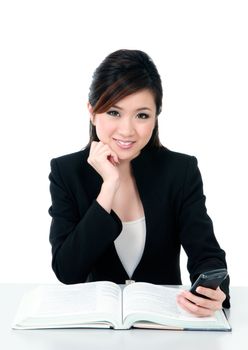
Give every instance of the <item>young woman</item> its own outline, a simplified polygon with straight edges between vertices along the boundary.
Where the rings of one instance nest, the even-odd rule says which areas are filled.
[[[90,89],[88,107],[90,115],[90,141],[84,150],[51,160],[50,187],[52,202],[49,212],[52,217],[50,236],[53,257],[52,266],[57,278],[62,282],[68,284],[90,281],[109,280],[120,284],[129,279],[157,284],[181,284],[180,268],[179,263],[181,245],[188,255],[188,268],[192,283],[203,272],[213,269],[226,268],[225,253],[220,247],[214,234],[212,222],[207,214],[201,176],[195,157],[171,151],[160,144],[158,133],[158,119],[162,105],[162,88],[160,76],[152,60],[146,53],[136,50],[120,50],[108,55],[95,71]],[[199,316],[207,316],[223,306],[229,307],[229,281],[227,278],[217,290],[200,288],[199,292],[209,299],[184,291],[178,298],[178,302],[182,308]]]

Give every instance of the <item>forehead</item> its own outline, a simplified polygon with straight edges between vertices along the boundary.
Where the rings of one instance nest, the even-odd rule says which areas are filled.
[[[154,109],[156,108],[154,96],[151,91],[147,90],[141,90],[127,96],[115,103],[115,106],[127,109],[131,109],[144,108]]]

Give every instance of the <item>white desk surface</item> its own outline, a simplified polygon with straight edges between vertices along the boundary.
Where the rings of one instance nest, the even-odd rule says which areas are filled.
[[[230,350],[248,350],[248,287],[231,287],[231,308],[227,313],[229,320],[233,329],[232,332],[219,332],[185,331],[151,330],[134,329],[126,330],[98,329],[73,329],[39,330],[12,330],[11,325],[21,298],[26,291],[37,285],[31,284],[1,284],[0,286],[0,334],[1,348],[5,350],[12,350],[16,349],[21,350],[62,350],[66,349],[70,350],[74,350],[78,349],[83,350],[97,349],[120,350],[128,349],[157,350],[163,349],[174,350],[180,349],[187,350]]]

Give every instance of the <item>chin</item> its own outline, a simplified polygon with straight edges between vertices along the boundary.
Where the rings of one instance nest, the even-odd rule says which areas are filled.
[[[125,160],[131,160],[138,156],[140,154],[141,148],[137,145],[132,149],[120,150],[116,144],[111,142],[109,145],[117,155],[119,159],[124,161]]]
[[[140,154],[140,150],[136,151],[138,152],[133,152],[125,155],[120,153],[120,152],[117,153],[119,160],[124,161],[126,160],[127,161],[129,160],[130,161],[135,158]]]

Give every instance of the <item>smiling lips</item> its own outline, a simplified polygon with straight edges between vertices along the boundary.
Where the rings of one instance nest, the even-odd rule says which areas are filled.
[[[136,142],[134,141],[126,141],[115,139],[114,139],[119,147],[123,149],[128,149],[132,147],[132,145]]]

